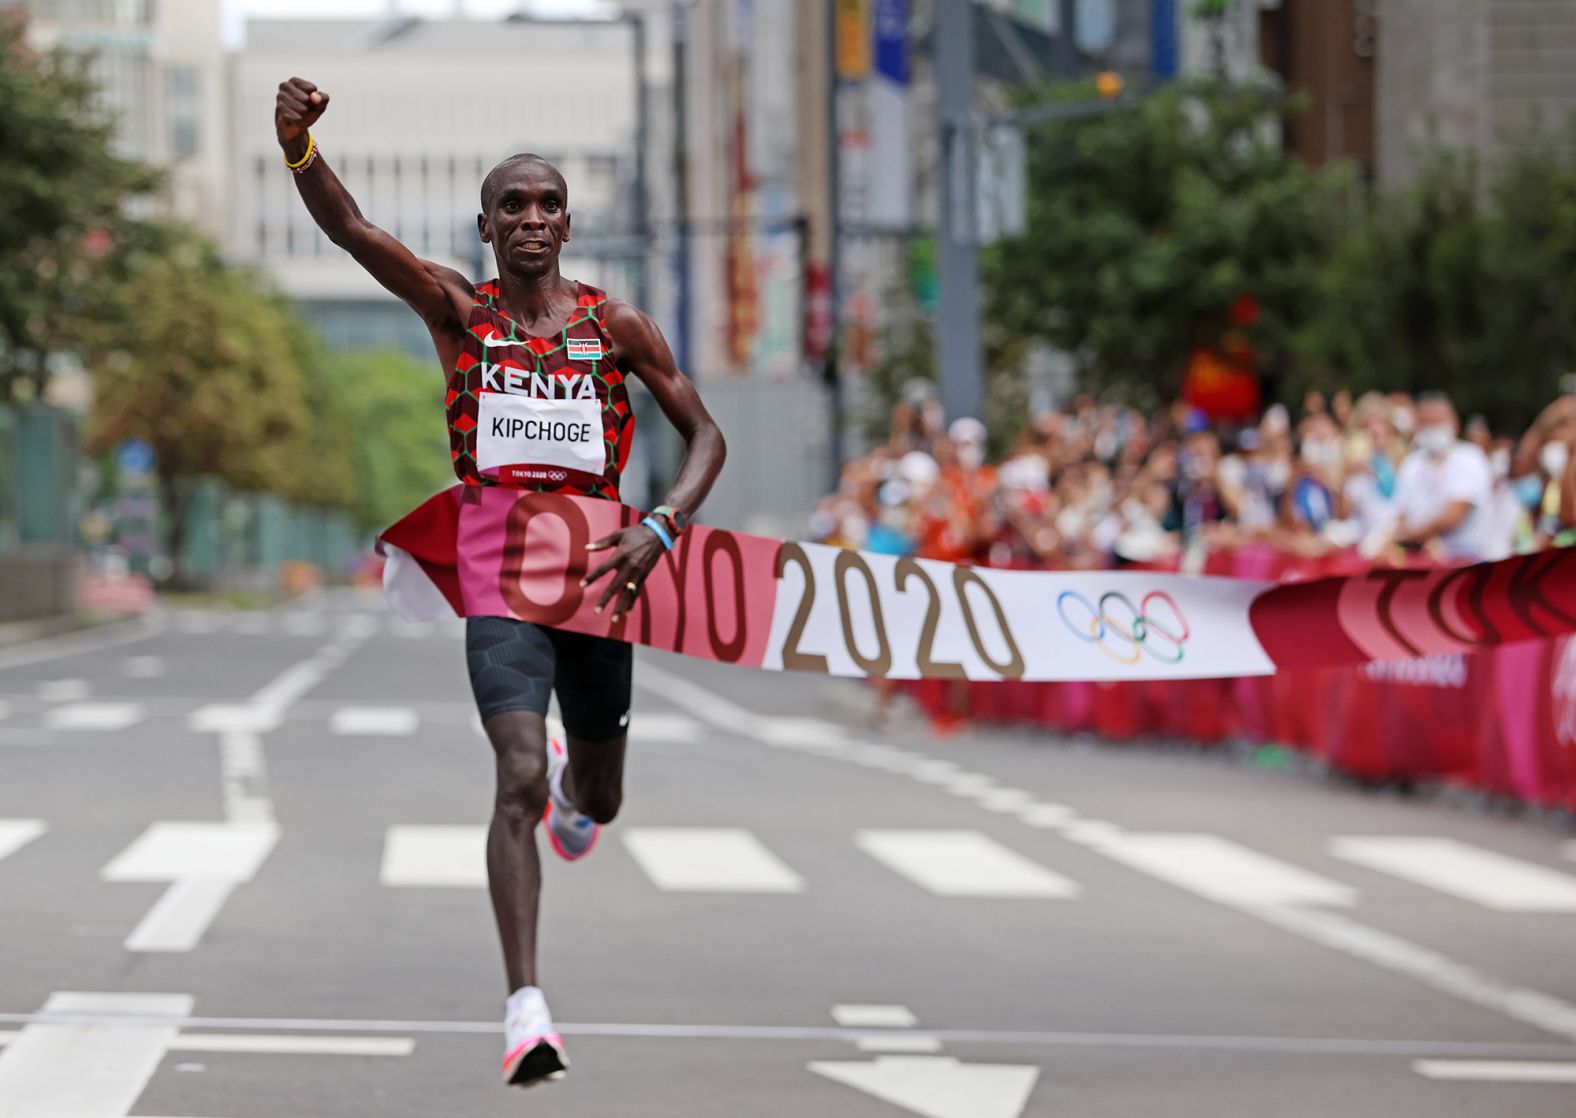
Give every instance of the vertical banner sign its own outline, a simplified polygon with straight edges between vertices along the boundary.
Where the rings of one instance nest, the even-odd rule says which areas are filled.
[[[729,296],[728,357],[733,371],[746,372],[751,364],[758,323],[758,296],[754,247],[754,181],[750,167],[749,104],[751,85],[748,76],[752,46],[753,0],[737,0],[730,82],[731,101],[730,228],[726,258],[726,270]]]
[[[909,99],[910,67],[908,32],[909,0],[874,0],[872,28],[875,67],[868,91],[869,160],[872,170],[867,222],[878,229],[905,230],[912,224],[912,185]]]
[[[1136,572],[1054,572],[999,570],[790,542],[695,526],[647,576],[633,610],[616,620],[594,609],[606,586],[581,587],[588,566],[605,558],[585,545],[638,522],[640,512],[613,502],[492,487],[458,486],[429,500],[381,537],[387,594],[396,611],[414,620],[459,616],[499,616],[642,644],[700,658],[762,668],[888,679],[1059,680],[1187,679],[1270,675],[1279,670],[1451,654],[1576,631],[1576,549],[1560,549],[1488,564],[1445,570],[1384,570],[1294,584]]]

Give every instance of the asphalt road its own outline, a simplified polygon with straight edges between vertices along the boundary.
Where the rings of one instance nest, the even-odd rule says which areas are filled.
[[[468,700],[457,629],[404,626],[372,601],[341,596],[265,614],[171,613],[149,630],[0,651],[0,1118],[243,1118],[489,1115],[1013,1118],[1017,1116],[1564,1116],[1576,1113],[1576,843],[1541,825],[1335,788],[1316,779],[1178,751],[1105,748],[1019,733],[977,731],[939,742],[903,718],[883,733],[866,729],[869,695],[856,685],[640,655],[625,813],[585,863],[546,865],[542,980],[575,1062],[567,1080],[524,1093],[496,1082],[504,988],[479,853],[490,801],[490,758]]]

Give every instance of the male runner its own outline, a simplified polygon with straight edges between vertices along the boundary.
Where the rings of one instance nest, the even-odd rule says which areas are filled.
[[[651,319],[637,308],[560,275],[558,256],[571,231],[566,182],[554,167],[536,155],[514,155],[494,167],[481,186],[480,240],[493,246],[499,278],[476,286],[454,270],[421,259],[365,219],[308,132],[328,108],[329,96],[307,81],[294,77],[278,87],[276,133],[307,209],[324,233],[426,321],[448,380],[447,412],[455,472],[465,484],[565,492],[615,500],[634,431],[624,376],[638,376],[687,443],[687,453],[666,502],[643,522],[589,545],[612,556],[586,576],[589,584],[610,575],[597,610],[614,602],[614,618],[633,606],[643,580],[707,494],[725,461],[724,440]],[[524,1086],[563,1075],[568,1063],[537,982],[536,938],[540,874],[534,827],[543,820],[556,853],[572,861],[591,851],[599,825],[610,822],[620,809],[631,683],[632,647],[610,639],[553,630],[505,618],[468,619],[467,658],[475,697],[496,758],[496,797],[486,851],[490,890],[501,939],[510,995],[506,1002],[504,1081]],[[545,719],[551,690],[558,695],[567,744],[548,743]]]

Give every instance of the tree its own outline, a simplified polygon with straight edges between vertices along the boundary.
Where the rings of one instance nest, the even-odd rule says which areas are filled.
[[[352,460],[349,492],[353,515],[364,531],[385,528],[437,490],[454,481],[443,414],[443,380],[432,363],[418,361],[399,351],[344,352],[331,356],[332,375],[320,379],[341,394],[349,430],[345,433]]]
[[[1277,372],[1289,362],[1294,332],[1307,314],[1318,265],[1327,253],[1348,180],[1344,169],[1315,172],[1281,149],[1275,122],[1298,107],[1296,101],[1258,89],[1207,82],[1173,84],[1131,106],[1094,118],[1036,127],[1029,135],[1029,232],[989,250],[984,262],[988,346],[994,367],[1011,373],[1023,348],[1037,340],[1074,354],[1086,383],[1164,398],[1176,394],[1189,353],[1225,337],[1232,306],[1251,295],[1261,311],[1252,335],[1263,372]]]
[[[1304,356],[1298,384],[1448,393],[1463,413],[1480,412],[1505,430],[1524,425],[1558,390],[1559,378],[1576,367],[1576,134],[1536,137],[1513,149],[1492,175],[1469,156],[1435,152],[1411,187],[1375,197],[1321,271],[1312,315],[1301,337]]]
[[[171,533],[169,553],[179,556],[186,526],[187,492],[182,480],[214,475],[240,490],[299,493],[305,470],[348,471],[348,466],[315,461],[303,451],[312,422],[299,323],[285,304],[246,273],[224,266],[211,246],[192,234],[166,227],[141,251],[120,262],[125,271],[116,306],[83,339],[91,355],[95,399],[89,446],[100,452],[128,439],[144,439],[156,451],[156,472]]]
[[[0,400],[40,395],[48,376],[50,355],[75,351],[75,322],[102,312],[105,293],[101,280],[103,255],[130,232],[132,224],[123,214],[124,201],[157,185],[157,176],[146,168],[115,156],[110,149],[111,124],[95,116],[91,108],[92,89],[80,65],[59,54],[41,60],[29,53],[21,41],[21,22],[11,14],[0,12],[0,149],[6,153],[0,164]]]

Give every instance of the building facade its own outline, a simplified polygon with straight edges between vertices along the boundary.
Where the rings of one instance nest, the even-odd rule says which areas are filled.
[[[58,48],[88,58],[88,74],[98,87],[100,106],[118,122],[113,143],[120,154],[164,168],[168,186],[156,205],[162,215],[194,223],[212,236],[221,237],[226,224],[227,173],[225,56],[218,3],[213,0],[26,0],[29,44],[40,51]]]
[[[1565,130],[1576,107],[1576,0],[1377,0],[1381,47],[1378,53],[1378,173],[1383,185],[1403,184],[1414,177],[1429,146],[1440,145],[1477,151],[1492,161],[1505,147],[1533,130]]]

